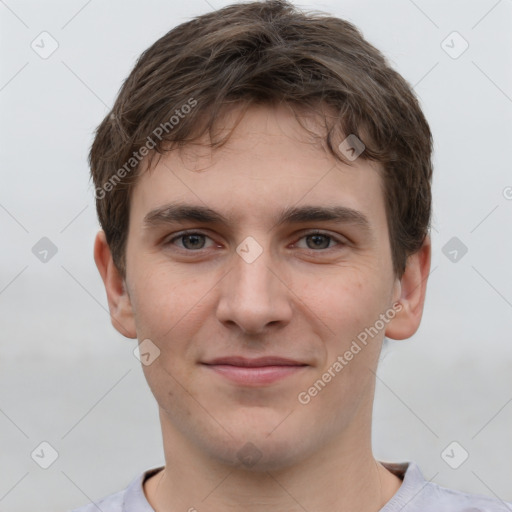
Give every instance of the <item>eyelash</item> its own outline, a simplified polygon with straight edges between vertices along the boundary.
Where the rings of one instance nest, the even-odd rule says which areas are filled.
[[[333,247],[329,247],[324,249],[304,249],[304,250],[315,253],[322,252],[326,252],[335,247],[340,245],[343,246],[348,243],[343,240],[329,233],[318,230],[314,230],[303,233],[299,239],[300,240],[309,236],[316,235],[321,235],[331,240],[329,241],[335,241],[337,245]],[[164,243],[165,246],[172,245],[177,240],[181,239],[186,236],[193,235],[198,235],[206,237],[212,239],[208,235],[199,231],[185,231],[181,232],[165,242]],[[179,247],[178,249],[185,252],[192,253],[200,253],[206,249],[198,249],[196,250],[183,248]]]

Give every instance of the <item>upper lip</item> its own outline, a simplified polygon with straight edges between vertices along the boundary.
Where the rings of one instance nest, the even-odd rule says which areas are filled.
[[[255,358],[248,358],[237,356],[230,356],[226,357],[221,357],[203,362],[203,364],[210,365],[229,365],[241,367],[254,367],[277,366],[306,366],[306,363],[286,358],[271,356]]]

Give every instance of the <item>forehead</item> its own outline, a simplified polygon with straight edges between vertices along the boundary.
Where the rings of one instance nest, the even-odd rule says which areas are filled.
[[[379,164],[358,158],[349,166],[333,158],[321,144],[321,131],[316,138],[301,127],[291,112],[284,108],[259,107],[250,107],[236,126],[224,146],[213,150],[204,140],[164,154],[151,169],[142,173],[132,192],[131,215],[134,224],[141,227],[147,219],[170,204],[193,205],[224,223],[274,224],[297,212],[299,206],[336,208],[354,212],[368,221],[369,227],[376,231],[386,230],[384,201]],[[220,129],[231,130],[230,117]],[[308,128],[315,128],[310,119]]]

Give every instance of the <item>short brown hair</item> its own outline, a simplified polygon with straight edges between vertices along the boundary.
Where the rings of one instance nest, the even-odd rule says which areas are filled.
[[[212,147],[220,147],[229,137],[214,142],[212,134],[214,125],[229,106],[257,104],[269,105],[284,104],[303,110],[318,111],[323,104],[331,114],[326,122],[325,147],[340,161],[350,164],[334,142],[336,134],[355,134],[366,146],[362,157],[382,164],[382,177],[394,272],[397,277],[402,277],[408,256],[418,251],[429,232],[431,215],[432,137],[429,127],[411,87],[388,63],[382,53],[364,39],[356,27],[347,21],[321,13],[304,13],[285,0],[270,0],[235,4],[195,18],[172,29],[141,54],[133,70],[123,84],[112,109],[99,126],[89,155],[91,174],[95,184],[97,212],[116,266],[122,276],[126,276],[125,253],[129,219],[131,193],[139,176],[143,157],[149,154],[149,162],[155,153],[162,154],[171,147],[181,147],[209,133]]]

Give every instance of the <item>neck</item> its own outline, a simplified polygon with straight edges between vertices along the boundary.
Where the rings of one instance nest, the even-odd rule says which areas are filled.
[[[149,502],[156,512],[176,510],[217,512],[242,509],[252,512],[262,512],[270,509],[276,512],[302,512],[306,510],[323,510],[377,512],[391,499],[401,485],[401,480],[390,472],[374,459],[371,450],[371,431],[354,431],[317,451],[313,455],[290,467],[264,471],[254,471],[226,466],[192,449],[182,437],[168,426],[164,431],[164,446],[166,457],[165,469],[152,477],[143,486]]]

